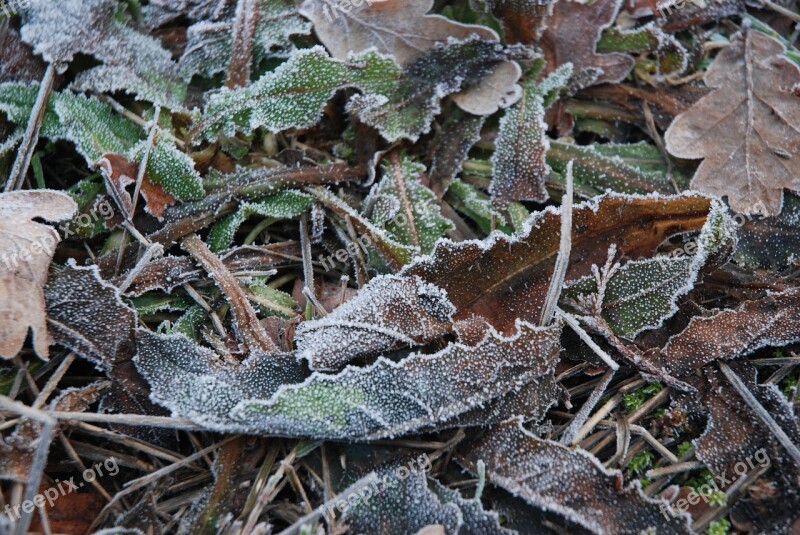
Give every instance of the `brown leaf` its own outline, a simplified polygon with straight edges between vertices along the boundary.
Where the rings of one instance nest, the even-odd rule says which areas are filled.
[[[793,288],[780,293],[771,294],[759,300],[746,302],[735,309],[721,311],[707,317],[695,317],[683,331],[671,338],[663,350],[646,352],[645,357],[658,366],[679,377],[683,377],[715,360],[726,360],[744,356],[764,346],[781,346],[800,340],[800,288]]]
[[[71,217],[77,210],[77,204],[65,193],[47,190],[0,192],[0,285],[0,358],[13,358],[24,345],[30,327],[33,331],[33,347],[38,356],[45,359],[49,356],[49,337],[46,324],[45,303],[42,288],[46,282],[49,265],[60,237],[52,227],[32,221],[35,217],[51,221],[62,221]]]
[[[12,28],[8,28],[5,33],[5,37],[0,44],[0,49],[3,53],[0,57],[0,82],[28,82],[41,80],[44,74],[46,66],[42,59],[33,54],[31,47],[21,41],[18,31]]]
[[[546,25],[548,16],[552,13],[554,0],[490,0],[488,3],[493,14],[503,23],[504,37],[507,42],[512,43],[532,44],[537,41]]]
[[[132,163],[124,156],[118,154],[106,153],[95,164],[95,168],[102,168],[115,190],[109,192],[113,197],[119,199],[122,204],[121,208],[132,216],[133,201],[131,195],[126,188],[136,182],[138,174],[138,165]],[[176,199],[164,190],[162,186],[151,181],[146,173],[141,185],[140,192],[146,203],[146,211],[161,220],[165,208],[174,204]]]
[[[621,82],[634,66],[634,59],[628,55],[619,53],[599,54],[595,52],[597,43],[603,30],[613,24],[622,4],[622,0],[596,0],[592,3],[581,3],[570,0],[560,0],[555,3],[553,14],[540,40],[547,64],[548,73],[569,61],[573,64],[575,77],[580,80],[583,87],[595,84]]]
[[[780,42],[766,35],[746,28],[720,53],[705,75],[705,83],[716,90],[699,101],[691,109],[677,117],[665,134],[666,149],[679,158],[704,159],[692,180],[691,187],[717,196],[727,196],[731,208],[737,212],[750,214],[777,215],[782,211],[784,188],[800,190],[800,100],[791,90],[800,83],[800,67],[781,54],[787,51]]]
[[[660,503],[647,497],[635,486],[622,487],[622,472],[606,470],[598,459],[584,450],[572,450],[556,442],[540,439],[523,428],[518,420],[511,420],[492,428],[482,436],[460,445],[455,454],[456,460],[470,471],[476,472],[478,460],[485,461],[487,479],[537,508],[555,513],[593,533],[604,534],[608,533],[637,535],[655,530],[659,533],[691,534],[686,516],[668,517],[662,514]]]
[[[347,60],[349,55],[373,48],[382,53],[393,55],[401,66],[409,66],[437,44],[446,44],[450,39],[464,40],[474,35],[488,41],[499,41],[498,35],[494,31],[484,26],[461,24],[440,15],[426,15],[433,5],[433,0],[387,0],[370,2],[362,6],[348,5],[346,10],[341,8],[342,3],[329,0],[304,0],[299,12],[312,21],[318,37],[334,57],[341,60]],[[514,61],[501,64],[477,85],[455,96],[454,100],[463,110],[478,115],[487,115],[514,102],[519,98],[520,90],[516,83],[521,75],[521,68]]]
[[[538,323],[559,245],[560,227],[560,213],[554,209],[548,209],[531,217],[523,230],[512,236],[494,234],[485,240],[456,243],[446,240],[440,241],[430,256],[419,258],[399,272],[403,276],[416,276],[443,289],[456,309],[454,319],[461,320],[475,315],[483,317],[499,330],[512,329],[517,318]],[[614,243],[625,257],[635,258],[651,256],[664,239],[674,234],[699,230],[705,223],[712,204],[712,199],[696,194],[667,197],[639,197],[609,194],[575,206],[573,213],[572,251],[566,277],[568,281],[590,274],[592,264],[602,265],[606,262],[609,246]]]

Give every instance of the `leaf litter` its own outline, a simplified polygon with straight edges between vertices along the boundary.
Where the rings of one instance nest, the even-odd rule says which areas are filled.
[[[74,0],[57,3],[34,0],[0,17],[0,312],[0,463],[2,533],[365,533],[452,534],[571,533],[792,533],[800,526],[800,434],[797,417],[800,340],[797,241],[799,89],[798,15],[784,2],[685,6],[613,0],[578,1],[282,0]],[[74,479],[81,491],[36,505],[35,497]],[[92,466],[107,470],[88,480]]]

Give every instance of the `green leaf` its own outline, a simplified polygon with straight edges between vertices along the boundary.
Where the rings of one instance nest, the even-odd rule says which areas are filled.
[[[587,196],[593,196],[604,192],[609,189],[624,193],[646,193],[653,192],[674,193],[675,189],[669,180],[668,171],[663,155],[657,147],[643,142],[632,144],[619,144],[613,143],[585,145],[577,145],[561,140],[550,140],[550,148],[547,155],[547,163],[557,172],[563,175],[567,162],[573,161],[574,167],[575,190]],[[688,186],[689,180],[674,171],[672,177],[680,187]]]
[[[67,140],[74,144],[78,153],[82,155],[91,166],[104,154],[109,152],[124,154],[144,135],[143,130],[133,122],[117,113],[108,105],[95,98],[66,91],[52,93],[45,109],[40,136],[53,140]],[[0,111],[4,112],[12,123],[22,126],[26,126],[38,92],[38,84],[27,85],[12,83],[0,84]]]
[[[617,335],[632,339],[645,330],[658,327],[677,311],[676,300],[692,289],[702,268],[729,253],[734,239],[734,226],[722,203],[714,201],[706,222],[696,240],[689,241],[669,255],[660,255],[653,258],[632,260],[622,266],[608,264],[605,268],[596,270],[594,276],[587,276],[568,286],[561,295],[566,303],[587,310],[595,309],[600,305],[601,315]]]
[[[254,284],[247,287],[250,292],[249,297],[251,301],[258,305],[261,313],[266,316],[278,316],[285,319],[289,319],[295,316],[299,306],[289,294],[273,288],[265,284]]]
[[[418,247],[424,255],[430,253],[437,239],[443,236],[445,232],[454,228],[452,222],[441,215],[440,208],[436,201],[436,195],[420,182],[420,174],[425,171],[425,167],[404,155],[396,166],[387,161],[382,164],[383,178],[373,189],[365,204],[373,206],[370,220],[375,226],[383,229],[394,239],[403,244]],[[407,212],[411,214],[410,221]]]
[[[153,183],[161,185],[167,193],[179,200],[189,200],[201,198],[204,194],[202,179],[194,166],[194,162],[191,157],[177,148],[175,144],[160,128],[156,133],[147,163],[147,172],[150,179]],[[132,162],[137,163],[141,161],[147,148],[147,141],[143,140],[130,150],[128,157]]]
[[[656,53],[656,62],[652,73],[659,75],[666,74],[682,74],[688,66],[688,51],[672,36],[664,32],[651,23],[635,29],[625,30],[615,27],[605,28],[597,45],[597,53],[640,53],[647,52]]]
[[[445,96],[461,91],[491,73],[499,63],[509,60],[510,52],[498,43],[472,38],[463,41],[435,47],[403,70],[395,88],[389,95],[374,95],[365,90],[365,95],[355,95],[348,105],[349,112],[358,114],[363,122],[378,129],[385,139],[391,142],[401,139],[417,140],[419,136],[428,132],[433,118],[440,110],[440,100]]]
[[[488,196],[483,193],[473,186],[456,178],[451,183],[447,193],[447,200],[459,211],[471,218],[480,228],[484,233],[488,233],[495,229],[508,233],[512,232],[511,228],[507,226],[505,216],[493,206]]]
[[[401,71],[392,58],[371,52],[361,55],[346,63],[332,59],[321,46],[295,52],[288,61],[247,87],[232,90],[224,89],[210,97],[201,121],[194,130],[205,138],[211,140],[221,133],[231,137],[237,132],[252,133],[257,127],[263,127],[272,132],[277,132],[290,128],[303,128],[311,126],[318,120],[326,103],[338,90],[349,87],[357,88],[369,94],[387,96],[392,89]]]
[[[212,251],[219,252],[228,248],[231,244],[235,234],[241,225],[249,218],[255,216],[260,216],[277,220],[298,217],[309,208],[313,200],[313,196],[294,190],[286,190],[260,201],[252,202],[243,202],[236,212],[224,218],[213,226],[209,234],[208,243]]]

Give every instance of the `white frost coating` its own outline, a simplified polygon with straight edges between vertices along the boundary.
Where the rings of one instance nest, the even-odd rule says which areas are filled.
[[[468,449],[456,455],[473,467],[478,459],[485,460],[489,480],[538,508],[556,513],[597,534],[610,535],[640,535],[650,529],[655,533],[692,534],[690,526],[691,517],[685,513],[679,513],[674,517],[664,518],[660,509],[666,502],[649,498],[642,493],[639,483],[617,490],[616,483],[623,475],[617,470],[607,470],[595,456],[582,449],[570,449],[556,442],[540,439],[522,427],[520,421],[511,421],[496,428]]]
[[[93,89],[101,92],[106,91],[126,90],[142,98],[168,106],[172,109],[180,109],[185,92],[185,88],[177,77],[177,65],[171,60],[171,55],[156,39],[138,32],[121,20],[125,17],[119,13],[119,4],[113,0],[66,0],[55,2],[48,0],[30,0],[30,7],[25,13],[21,34],[24,41],[32,46],[36,53],[63,69],[79,53],[92,55],[105,64],[79,74],[73,85],[81,90]]]
[[[506,337],[489,327],[483,340],[474,346],[452,343],[437,353],[430,355],[414,353],[397,363],[381,356],[373,365],[365,368],[348,367],[334,376],[315,372],[301,384],[281,386],[271,399],[244,400],[230,414],[237,428],[258,429],[281,435],[345,439],[391,437],[444,422],[507,393],[517,391],[536,378],[550,372],[560,350],[560,321],[544,329],[517,319],[515,335]]]

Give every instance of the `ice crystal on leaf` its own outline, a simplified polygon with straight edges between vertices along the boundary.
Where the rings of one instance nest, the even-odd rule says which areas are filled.
[[[621,266],[615,266],[604,272],[595,267],[593,275],[574,282],[563,293],[562,298],[568,301],[581,303],[599,312],[616,334],[632,339],[645,330],[658,327],[677,311],[677,300],[693,288],[701,270],[708,265],[722,262],[732,250],[735,242],[733,223],[721,202],[714,201],[706,222],[697,238],[687,241],[676,254],[660,255],[650,258],[630,261]]]
[[[189,81],[193,75],[198,74],[209,77],[226,69],[231,58],[232,46],[233,14],[212,12],[207,16],[188,27],[186,48],[179,62],[180,75]],[[253,63],[256,67],[262,60],[273,55],[283,56],[294,49],[289,38],[294,35],[305,35],[311,32],[311,25],[299,15],[294,2],[287,0],[260,0],[253,44]]]
[[[54,140],[66,140],[72,142],[88,164],[93,165],[103,154],[110,153],[124,154],[140,139],[144,136],[144,131],[137,125],[128,119],[114,112],[111,107],[95,98],[73,93],[68,90],[60,93],[56,92],[52,93],[45,110],[40,136]],[[0,85],[0,112],[4,112],[12,123],[23,126],[27,124],[38,92],[38,84],[25,85],[21,84],[8,83]]]
[[[663,503],[644,496],[638,484],[622,488],[620,471],[607,471],[598,459],[585,450],[572,450],[556,442],[540,439],[522,427],[518,421],[512,420],[487,431],[484,435],[461,446],[457,452],[456,459],[474,473],[478,459],[486,463],[488,480],[538,508],[555,513],[594,533],[611,533],[625,535],[638,535],[645,533],[691,534],[687,515],[680,513],[673,517],[662,514],[660,507]]]
[[[416,278],[400,278],[393,276],[380,276],[375,278],[354,297],[322,319],[303,322],[298,326],[295,337],[298,358],[307,359],[313,369],[336,369],[356,358],[385,352],[398,347],[421,344],[449,332],[452,324],[452,315],[455,311],[445,292]]]
[[[377,226],[384,229],[396,240],[404,244],[419,247],[423,254],[430,253],[435,242],[447,231],[453,229],[453,223],[442,216],[440,208],[436,202],[436,195],[421,183],[419,175],[425,171],[425,167],[408,157],[403,157],[400,161],[382,164],[383,178],[373,189],[365,201],[365,206],[373,205],[370,220]]]
[[[104,92],[126,91],[140,98],[161,104],[174,109],[180,109],[187,90],[177,75],[177,65],[172,61],[171,54],[155,39],[136,30],[130,23],[130,16],[121,4],[113,0],[66,0],[55,3],[49,0],[30,0],[30,6],[25,12],[21,33],[23,40],[31,45],[47,61],[65,69],[77,53],[93,56],[103,63],[79,74],[73,83],[74,89]]]

